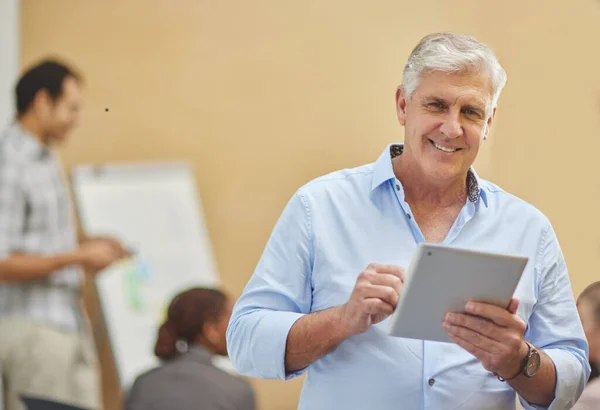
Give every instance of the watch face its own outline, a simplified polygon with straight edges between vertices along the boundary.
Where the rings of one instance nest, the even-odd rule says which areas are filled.
[[[531,354],[527,361],[527,364],[525,370],[526,376],[531,377],[532,377],[536,374],[539,369],[540,365],[540,356],[538,352],[534,350]]]

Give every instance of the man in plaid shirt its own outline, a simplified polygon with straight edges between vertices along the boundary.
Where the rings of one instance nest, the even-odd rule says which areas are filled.
[[[80,243],[77,236],[69,193],[58,159],[50,149],[53,144],[63,142],[77,121],[81,104],[80,77],[68,67],[55,61],[44,61],[28,70],[20,79],[16,87],[17,120],[0,135],[0,364],[5,382],[5,399],[8,410],[24,410],[21,395],[27,395],[78,405],[90,409],[99,408],[99,385],[94,346],[89,334],[81,297],[83,268],[92,273],[102,269],[125,255],[122,246],[113,239],[91,239]]]

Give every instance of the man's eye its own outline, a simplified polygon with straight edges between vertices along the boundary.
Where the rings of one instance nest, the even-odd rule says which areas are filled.
[[[463,111],[466,115],[475,117],[477,118],[481,118],[481,117],[480,113],[476,110],[471,109],[467,109]]]

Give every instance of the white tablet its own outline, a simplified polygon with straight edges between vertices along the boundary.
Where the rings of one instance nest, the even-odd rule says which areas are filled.
[[[482,301],[507,308],[522,274],[528,261],[528,257],[482,252],[450,247],[436,244],[420,244],[407,270],[404,285],[399,302],[391,318],[390,335],[399,337],[444,342],[451,342],[442,324],[446,313],[450,311],[464,312],[464,307],[468,301]]]

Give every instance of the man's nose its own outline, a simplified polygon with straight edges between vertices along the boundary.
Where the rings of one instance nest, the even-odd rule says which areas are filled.
[[[462,125],[460,121],[459,114],[452,112],[448,112],[444,119],[444,120],[440,128],[441,133],[445,135],[448,139],[454,139],[462,135]]]

